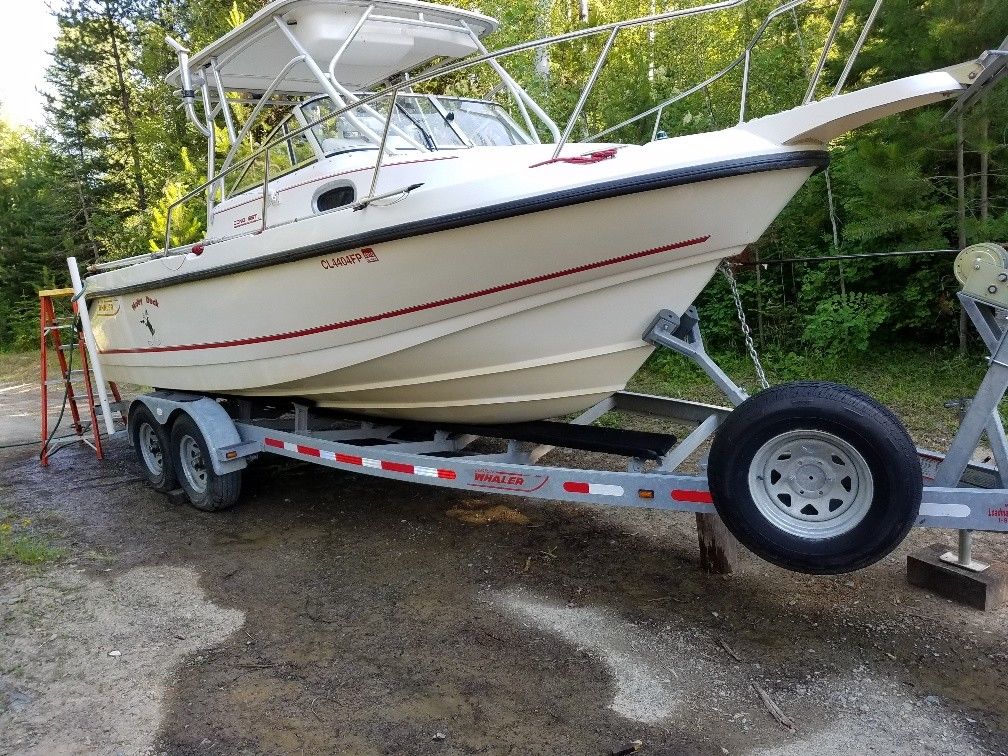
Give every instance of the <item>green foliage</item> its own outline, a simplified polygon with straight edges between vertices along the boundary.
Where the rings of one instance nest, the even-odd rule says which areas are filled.
[[[187,148],[183,148],[181,153],[183,170],[179,178],[173,178],[165,184],[163,197],[152,209],[151,237],[148,242],[149,250],[154,253],[164,248],[169,208],[185,196],[193,186],[198,186],[206,181],[206,176],[190,161]],[[196,242],[203,237],[205,229],[206,206],[204,202],[194,200],[180,204],[172,210],[171,225],[170,246],[175,247]]]
[[[863,390],[897,412],[914,438],[922,445],[940,448],[958,430],[958,411],[942,406],[949,400],[972,395],[985,374],[986,361],[977,356],[962,357],[947,348],[925,348],[907,343],[897,350],[876,347],[859,359],[837,360],[825,359],[817,352],[801,350],[783,352],[769,351],[762,357],[771,384],[800,380],[822,380],[838,382]],[[678,355],[659,349],[630,384],[633,391],[680,396],[691,400],[723,405],[726,401],[711,381],[694,365]],[[736,350],[714,353],[715,357],[728,374],[751,392],[758,390],[754,369],[747,355]]]
[[[0,561],[15,561],[25,565],[38,565],[43,563],[57,560],[63,556],[65,550],[49,545],[45,538],[31,532],[32,521],[24,518],[16,520],[6,514],[0,521]]]
[[[52,175],[61,169],[61,160],[43,136],[35,132],[9,129],[0,121],[0,345],[25,345],[37,339],[38,321],[37,289],[65,284],[65,257],[75,253],[79,239],[73,232],[73,203],[52,180]]]
[[[811,316],[807,320],[802,340],[817,352],[832,358],[860,356],[867,352],[872,338],[889,315],[889,304],[887,298],[877,294],[853,293],[846,296],[834,295],[820,301]]]
[[[49,74],[48,124],[42,132],[16,132],[0,125],[0,348],[35,339],[36,287],[65,283],[63,258],[72,254],[85,263],[161,248],[169,205],[205,179],[204,142],[186,119],[164,77],[178,63],[163,39],[168,33],[195,51],[236,27],[262,7],[266,0],[62,0],[54,5],[60,28]],[[759,242],[745,252],[748,265],[737,271],[740,292],[759,346],[786,355],[821,349],[831,354],[854,353],[888,339],[944,346],[955,340],[958,308],[949,257],[864,258],[825,262],[778,262],[833,254],[862,255],[904,249],[958,248],[955,126],[938,105],[872,124],[832,144],[833,213],[828,205],[825,175],[813,176]],[[752,0],[740,9],[620,32],[573,132],[573,139],[584,139],[676,94],[731,64],[777,1]],[[849,90],[952,64],[998,44],[1008,31],[1008,3],[991,0],[914,0],[885,5],[845,88]],[[753,54],[746,118],[783,110],[800,103],[837,5],[832,3],[807,5],[774,21]],[[1003,87],[966,118],[966,241],[1008,240],[1008,173],[1004,169],[1008,87]],[[501,19],[501,30],[486,41],[490,49],[672,8],[644,0],[492,0],[459,0],[459,4]],[[509,56],[500,62],[564,128],[606,38],[603,34]],[[642,143],[658,128],[673,136],[735,125],[739,118],[740,67],[726,78],[664,109],[657,124],[652,117],[623,127],[604,139]],[[708,342],[713,348],[740,349],[742,344],[736,312],[727,285],[718,275],[698,301]],[[420,84],[418,90],[497,99],[521,123],[524,118],[487,65]],[[816,94],[830,93],[874,0],[853,0]],[[203,236],[205,208],[197,198],[172,211],[171,244],[190,244]],[[269,118],[242,146],[238,158],[249,154],[274,123]],[[218,159],[229,144],[224,131],[217,130]],[[549,131],[538,123],[539,137],[551,142]],[[981,172],[981,152],[990,159]]]

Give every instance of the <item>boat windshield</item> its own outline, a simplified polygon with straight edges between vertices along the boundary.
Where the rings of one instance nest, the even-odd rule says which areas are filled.
[[[445,97],[436,98],[446,111],[453,124],[467,135],[471,142],[476,145],[497,146],[527,144],[532,141],[525,132],[515,123],[501,106],[487,101]]]
[[[410,140],[431,150],[455,149],[473,145],[497,146],[523,144],[531,141],[500,107],[490,102],[412,94],[404,94],[397,97],[387,143],[392,149],[403,150],[416,149]],[[383,97],[371,103],[371,109],[358,108],[334,118],[328,117],[337,110],[330,98],[322,97],[301,105],[307,122],[327,119],[312,128],[325,156],[360,150],[378,149],[365,130],[381,135],[384,128],[384,117],[389,101]]]

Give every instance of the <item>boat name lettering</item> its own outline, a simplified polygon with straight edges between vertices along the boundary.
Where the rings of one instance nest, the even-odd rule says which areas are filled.
[[[259,213],[255,213],[245,217],[241,217],[237,219],[233,223],[233,227],[238,228],[251,223],[256,222],[259,218]]]
[[[146,305],[155,307],[159,307],[158,300],[150,297],[151,296],[137,297],[131,304],[131,309],[136,310],[141,306]]]
[[[344,266],[353,265],[363,262],[379,262],[379,258],[372,248],[368,247],[357,252],[335,257],[325,258],[320,261],[323,268],[328,270]]]

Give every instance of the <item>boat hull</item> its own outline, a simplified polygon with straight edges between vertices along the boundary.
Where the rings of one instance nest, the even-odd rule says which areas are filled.
[[[814,170],[806,166],[714,179],[496,219],[207,278],[107,296],[92,302],[94,330],[106,376],[111,380],[164,388],[243,396],[296,397],[344,411],[397,418],[452,422],[502,423],[540,419],[581,411],[623,387],[653,350],[641,337],[658,310],[686,311],[713,275],[719,262],[757,239]],[[263,243],[287,244],[278,234],[298,227],[294,224],[262,233]]]

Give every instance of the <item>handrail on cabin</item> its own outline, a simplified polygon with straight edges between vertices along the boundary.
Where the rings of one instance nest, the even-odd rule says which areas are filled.
[[[243,160],[233,163],[170,205],[166,214],[165,246],[162,252],[137,256],[136,262],[173,254],[183,254],[188,250],[178,251],[170,247],[171,215],[177,207],[206,192],[235,170],[251,166],[253,162],[263,155],[265,163],[262,197],[263,205],[261,231],[266,229],[266,208],[268,201],[269,150],[276,146],[357,108],[369,108],[370,104],[390,95],[393,105],[401,90],[487,62],[499,70],[498,59],[528,50],[607,33],[608,37],[554,151],[554,158],[558,156],[566,144],[619,32],[626,29],[741,7],[751,0],[722,0],[714,3],[614,22],[521,43],[444,65],[433,70],[388,86],[382,90],[355,100],[262,146]],[[657,112],[715,82],[740,65],[744,66],[743,86],[740,98],[740,122],[744,120],[752,50],[763,36],[770,23],[779,16],[793,10],[809,0],[787,0],[769,13],[740,56],[725,68],[702,82],[646,111],[590,137],[589,141],[610,133]],[[361,201],[367,202],[376,191],[388,134],[395,109],[391,106],[386,117],[368,198]],[[810,82],[809,90],[813,92],[824,60],[832,44],[840,18],[846,9],[847,0],[842,0],[815,75]],[[862,38],[852,51],[844,71],[849,70],[863,43]],[[878,0],[861,36],[866,36],[882,1]],[[553,122],[536,106],[535,113],[549,125]],[[289,38],[299,53],[307,55],[294,38]],[[332,82],[319,80],[328,91]],[[462,28],[473,35],[469,26],[462,21]]]

